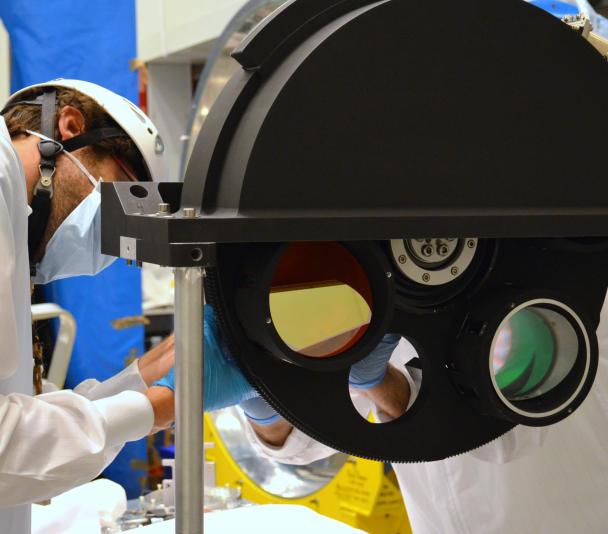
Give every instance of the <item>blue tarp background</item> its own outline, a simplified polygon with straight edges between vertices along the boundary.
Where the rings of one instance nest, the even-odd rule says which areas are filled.
[[[136,29],[134,0],[0,0],[0,16],[10,36],[12,57],[11,87],[13,91],[25,86],[59,77],[84,79],[105,86],[137,103],[137,76],[129,69],[129,61],[136,57]],[[141,285],[140,272],[134,268],[128,268],[122,261],[118,262],[96,277],[85,277],[57,282],[48,286],[46,294],[49,301],[56,302],[73,313],[77,321],[77,336],[66,386],[73,387],[86,378],[93,377],[102,380],[120,371],[133,350],[141,355],[143,348],[143,327],[119,331],[112,328],[110,321],[121,317],[141,314]],[[128,444],[104,475],[124,485],[130,498],[140,495],[140,478],[147,473],[131,468],[146,458],[146,445],[143,441]]]

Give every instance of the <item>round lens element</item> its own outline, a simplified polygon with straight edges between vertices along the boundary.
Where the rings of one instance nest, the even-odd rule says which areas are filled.
[[[538,305],[521,308],[504,321],[496,332],[492,346],[491,364],[495,385],[503,396],[509,401],[517,401],[536,398],[549,392],[561,384],[573,368],[579,354],[579,338],[571,322],[562,314],[550,308]]]
[[[353,255],[343,246],[337,243],[322,243],[293,243],[286,248],[279,260],[270,288],[269,301],[272,322],[281,339],[291,350],[304,356],[315,358],[327,358],[341,354],[353,346],[365,333],[372,318],[372,292],[368,278],[363,268]]]

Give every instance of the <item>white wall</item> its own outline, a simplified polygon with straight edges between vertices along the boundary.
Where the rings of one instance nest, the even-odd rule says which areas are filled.
[[[9,44],[8,35],[6,32],[1,20],[0,21],[0,108],[4,105],[10,93],[10,63]]]
[[[168,62],[186,61],[204,50],[205,45],[217,38],[235,13],[245,4],[247,0],[137,0],[136,8],[137,18],[137,39],[138,59],[147,62],[155,61]]]
[[[152,63],[148,64],[148,114],[156,126],[163,139],[169,168],[169,175],[167,179],[171,181],[180,181],[179,173],[181,157],[184,147],[182,136],[185,131],[191,109],[192,98],[191,83],[192,85],[190,63]]]

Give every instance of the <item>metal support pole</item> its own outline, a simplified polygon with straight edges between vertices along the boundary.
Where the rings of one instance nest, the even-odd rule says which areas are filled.
[[[175,472],[176,534],[203,534],[203,457],[204,453],[203,430],[203,321],[204,317],[203,300],[203,269],[196,267],[175,269],[175,337],[176,359],[175,365],[176,383],[176,455]]]

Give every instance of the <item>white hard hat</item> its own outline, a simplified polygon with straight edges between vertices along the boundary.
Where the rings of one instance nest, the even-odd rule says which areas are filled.
[[[164,156],[164,145],[162,139],[153,123],[145,113],[127,99],[111,91],[96,84],[87,81],[67,79],[57,79],[44,83],[36,84],[20,90],[12,95],[6,104],[5,109],[18,102],[21,95],[33,89],[49,87],[67,88],[76,90],[86,95],[95,101],[124,131],[132,140],[140,152],[149,174],[150,179],[154,181],[163,181],[167,179],[166,160]]]

